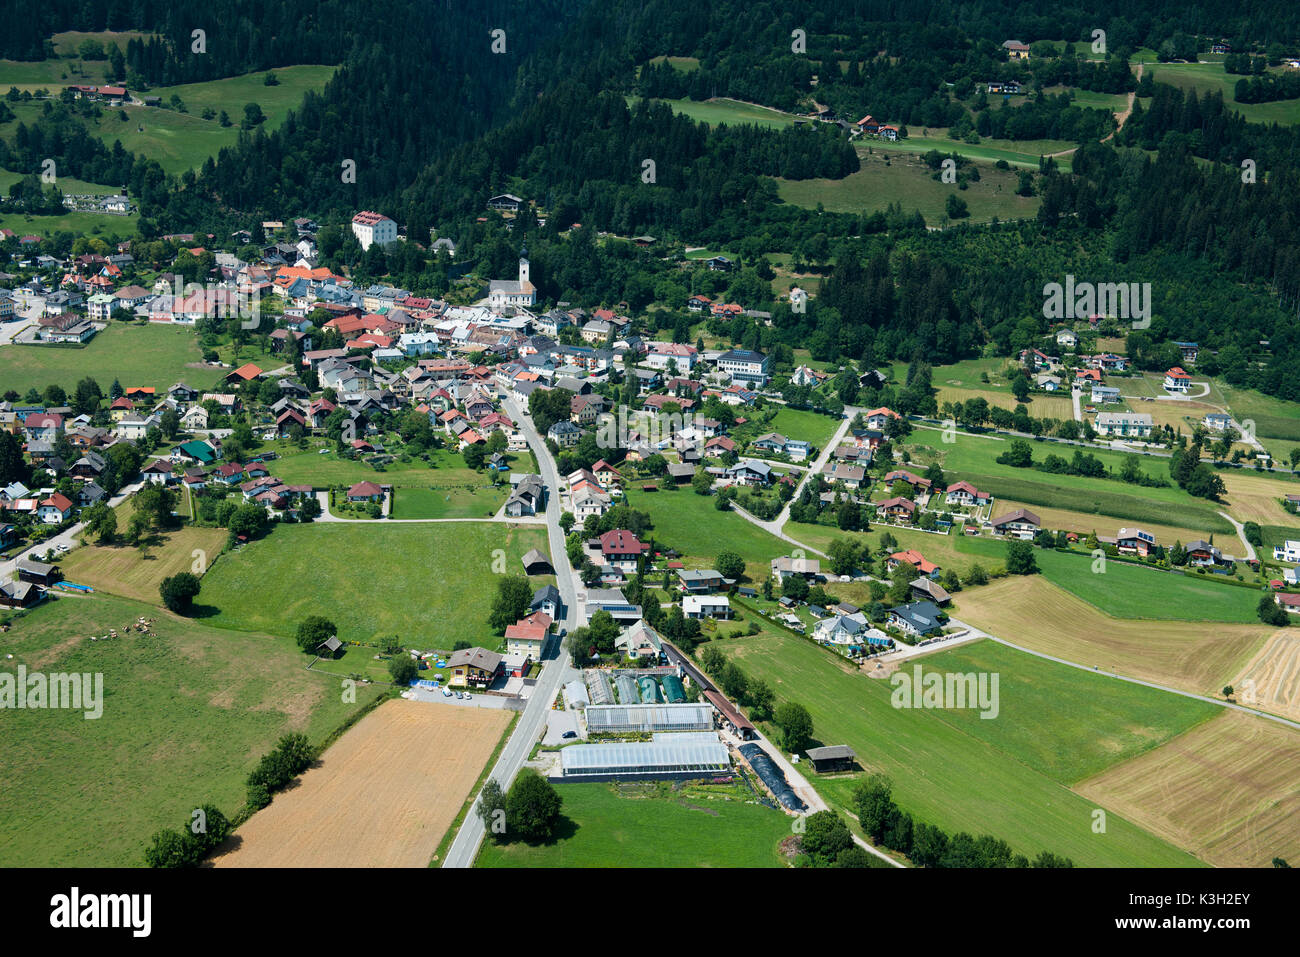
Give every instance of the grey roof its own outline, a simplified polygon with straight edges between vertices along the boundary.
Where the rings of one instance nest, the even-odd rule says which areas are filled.
[[[836,759],[855,759],[856,755],[852,748],[846,745],[832,745],[810,748],[804,752],[809,759],[814,761]]]
[[[728,750],[720,741],[710,742],[690,741],[682,743],[662,741],[574,745],[560,750],[563,775],[599,774],[613,771],[644,772],[698,771],[727,770],[731,767]]]

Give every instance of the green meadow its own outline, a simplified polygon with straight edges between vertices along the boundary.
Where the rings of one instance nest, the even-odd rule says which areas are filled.
[[[1033,856],[1046,849],[1069,857],[1079,866],[1197,866],[1198,860],[1114,814],[1108,814],[1105,834],[1092,832],[1095,804],[1073,793],[1068,786],[1101,769],[1154,747],[1215,713],[1211,706],[1092,675],[983,642],[972,649],[931,657],[926,667],[998,671],[1000,715],[995,719],[933,709],[897,709],[891,704],[892,686],[838,663],[831,654],[801,639],[764,635],[721,641],[720,647],[750,678],[762,677],[772,684],[779,700],[799,701],[810,711],[818,743],[851,745],[868,771],[882,771],[892,779],[895,800],[914,817],[953,832],[988,833],[1007,841],[1015,851]],[[835,806],[848,810],[860,775],[813,776],[814,786]]]
[[[326,616],[338,625],[338,636],[345,641],[366,641],[396,633],[406,646],[450,648],[459,638],[494,648],[500,640],[491,634],[487,621],[499,574],[522,575],[521,557],[532,548],[548,553],[545,529],[484,522],[440,524],[321,523],[277,526],[269,535],[222,556],[206,574],[198,601],[212,625],[291,636],[302,619],[314,613]]]
[[[202,621],[176,619],[150,605],[102,595],[54,599],[19,618],[0,640],[0,649],[15,656],[4,668],[103,674],[103,716],[87,721],[82,710],[6,710],[0,744],[0,764],[5,770],[5,786],[0,789],[0,867],[140,866],[150,836],[160,828],[181,828],[195,807],[211,802],[231,817],[244,803],[245,777],[284,732],[303,732],[317,745],[378,693],[373,688],[359,687],[356,704],[343,702],[337,679],[305,671],[306,658],[289,639],[220,630]],[[120,633],[140,616],[158,617],[149,635],[90,641],[115,627]]]
[[[532,845],[521,842],[500,845],[485,840],[476,863],[478,867],[574,868],[579,867],[634,868],[718,867],[731,868],[780,867],[784,863],[777,849],[782,840],[791,835],[791,819],[782,812],[758,804],[747,789],[739,785],[684,785],[675,789],[671,785],[584,783],[561,783],[556,788],[563,802],[557,838],[549,843]]]

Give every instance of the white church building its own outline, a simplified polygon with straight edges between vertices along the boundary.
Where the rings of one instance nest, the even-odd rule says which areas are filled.
[[[536,300],[536,290],[529,277],[529,265],[526,247],[520,251],[518,281],[500,280],[491,280],[489,287],[489,305],[495,312],[500,312],[508,306],[525,307],[535,306]]]

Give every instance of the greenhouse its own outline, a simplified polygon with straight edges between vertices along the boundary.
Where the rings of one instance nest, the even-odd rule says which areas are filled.
[[[640,691],[640,696],[642,703],[653,704],[662,700],[660,696],[659,688],[657,682],[651,677],[647,676],[643,676],[637,680]]]
[[[635,680],[629,674],[618,674],[615,679],[615,684],[618,694],[618,700],[625,704],[640,703],[640,697]]]
[[[671,705],[591,705],[586,712],[587,727],[590,733],[681,731],[711,731],[713,727],[712,709],[706,704],[675,704]]]
[[[586,673],[586,682],[591,702],[598,705],[612,704],[614,700],[612,688],[607,673],[599,670],[591,670]]]
[[[664,675],[662,682],[662,687],[665,700],[670,703],[681,703],[686,701],[686,697],[683,685],[681,679],[675,674]]]
[[[719,741],[682,743],[653,741],[649,742],[605,743],[574,745],[560,751],[562,774],[565,779],[600,777],[646,777],[730,773],[730,761],[727,748]]]

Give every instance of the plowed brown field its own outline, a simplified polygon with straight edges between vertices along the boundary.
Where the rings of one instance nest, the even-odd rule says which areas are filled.
[[[510,711],[396,699],[380,706],[334,743],[300,781],[245,823],[213,862],[219,867],[426,867],[443,836],[459,812],[510,720]]]

